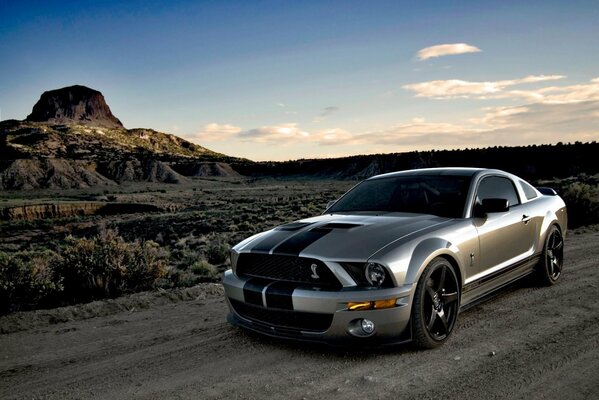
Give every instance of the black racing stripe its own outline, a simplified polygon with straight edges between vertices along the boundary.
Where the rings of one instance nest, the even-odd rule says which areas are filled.
[[[244,302],[252,304],[262,306],[264,306],[262,296],[262,292],[264,288],[270,281],[265,279],[257,278],[253,278],[245,282],[243,290],[244,294]]]
[[[266,304],[268,308],[273,308],[289,310],[293,310],[292,294],[297,286],[297,284],[286,282],[277,282],[267,287],[265,295],[266,295]]]
[[[299,233],[293,236],[276,247],[273,251],[274,254],[297,256],[307,247],[332,231],[332,229],[315,228],[310,230]]]
[[[270,233],[264,238],[258,241],[250,250],[250,252],[255,253],[264,253],[268,254],[272,249],[290,235],[288,232],[280,231],[276,231]]]

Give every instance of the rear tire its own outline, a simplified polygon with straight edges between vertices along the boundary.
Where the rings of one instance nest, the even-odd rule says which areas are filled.
[[[564,242],[561,232],[554,224],[549,230],[545,240],[544,246],[540,261],[537,268],[537,283],[543,286],[550,286],[556,283],[561,275],[563,266],[563,252]]]
[[[438,257],[431,261],[422,274],[418,282],[414,298],[412,314],[413,338],[416,347],[429,349],[437,347],[446,342],[452,333],[458,315],[461,286],[454,269],[450,262],[444,258]]]

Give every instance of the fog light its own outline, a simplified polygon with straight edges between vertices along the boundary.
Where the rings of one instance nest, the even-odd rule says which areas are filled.
[[[359,318],[356,318],[349,322],[347,327],[348,333],[352,336],[360,338],[365,338],[373,336],[375,333],[375,324],[371,320]]]
[[[375,328],[375,325],[373,321],[367,319],[363,319],[361,322],[361,327],[364,332],[365,333],[369,335],[373,333]]]

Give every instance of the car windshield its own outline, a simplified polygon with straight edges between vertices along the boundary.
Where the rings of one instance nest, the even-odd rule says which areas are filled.
[[[390,177],[366,180],[351,190],[334,204],[327,212],[332,213],[358,212],[363,211],[388,212],[402,212],[428,214],[453,218],[462,218],[466,199],[471,180],[471,176],[443,175],[402,175]]]

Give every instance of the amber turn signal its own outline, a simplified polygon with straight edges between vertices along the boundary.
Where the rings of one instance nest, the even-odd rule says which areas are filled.
[[[368,301],[358,302],[352,302],[348,303],[348,310],[353,311],[366,310],[391,308],[396,306],[396,299],[387,299],[385,300]]]

